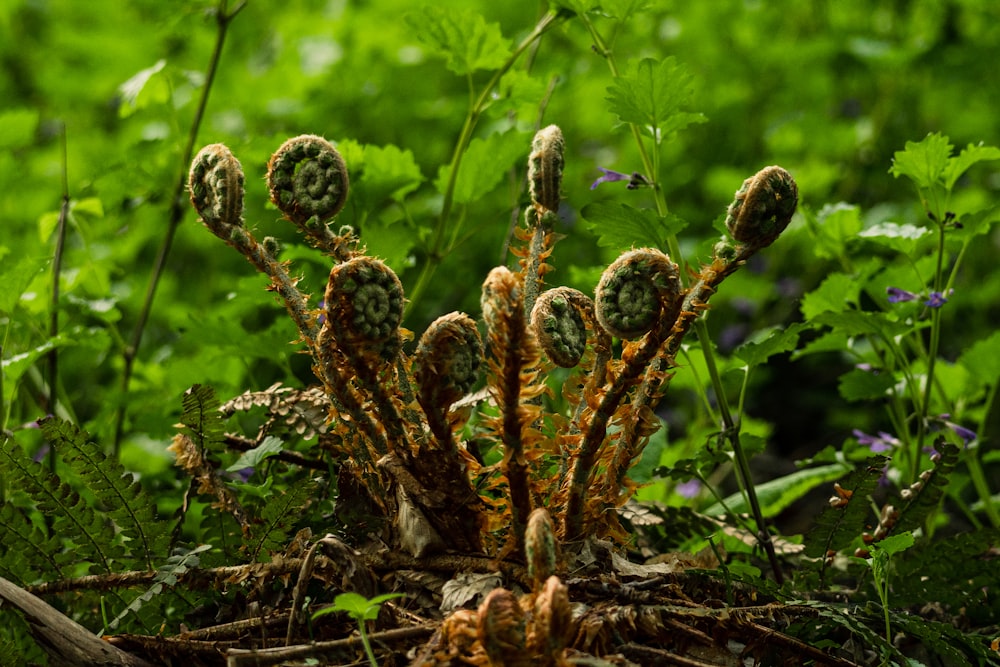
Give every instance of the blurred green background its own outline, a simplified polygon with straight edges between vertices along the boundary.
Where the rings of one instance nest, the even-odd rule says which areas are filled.
[[[59,397],[63,410],[101,439],[113,438],[115,410],[126,406],[124,459],[146,471],[169,463],[162,451],[180,409],[179,394],[195,382],[214,385],[222,398],[282,381],[298,386],[311,382],[307,356],[297,353],[294,329],[250,265],[203,229],[191,211],[180,225],[140,348],[129,393],[121,395],[122,351],[131,336],[166,229],[171,193],[187,168],[181,157],[215,38],[214,2],[7,0],[0,6],[0,324],[3,345],[5,426],[13,431],[51,410],[44,398],[51,259],[62,188],[61,131],[66,133],[68,190],[72,201],[62,279]],[[681,241],[687,262],[705,261],[726,207],[742,180],[767,164],[781,164],[798,179],[804,216],[840,201],[859,206],[864,222],[917,220],[922,214],[913,191],[888,173],[893,152],[932,131],[948,135],[954,144],[999,143],[1000,4],[987,0],[780,2],[715,0],[708,2],[607,3],[607,7],[647,6],[642,15],[619,26],[611,17],[597,20],[621,64],[636,58],[674,56],[695,76],[692,109],[708,117],[665,143],[660,177],[671,210],[689,222]],[[407,15],[421,11],[421,3],[399,0],[249,2],[232,23],[196,146],[223,141],[240,157],[247,175],[247,220],[258,236],[277,235],[311,293],[320,295],[328,268],[267,203],[263,178],[268,157],[288,136],[317,133],[339,144],[352,172],[353,196],[337,223],[355,225],[372,253],[386,259],[410,289],[427,259],[427,244],[441,205],[438,170],[449,161],[471,101],[489,78],[489,70],[457,75],[419,39]],[[473,135],[496,149],[480,167],[485,190],[457,207],[448,231],[457,241],[409,312],[406,326],[419,333],[432,318],[456,308],[478,315],[479,287],[489,268],[500,262],[511,222],[528,200],[522,183],[531,135],[539,124],[560,124],[567,143],[561,234],[548,281],[591,291],[601,270],[622,248],[601,247],[578,213],[590,202],[610,199],[652,207],[649,191],[627,191],[620,182],[589,189],[601,166],[627,173],[642,169],[632,136],[606,108],[610,71],[580,22],[569,19],[548,32],[506,75]],[[837,265],[816,252],[800,214],[786,236],[730,282],[715,300],[709,323],[724,354],[753,330],[798,319],[799,299]],[[792,363],[782,359],[758,374],[750,412],[773,423],[776,451],[791,453],[841,440],[851,427],[870,427],[878,416],[836,398],[836,377],[846,366],[834,355]],[[997,242],[992,238],[966,260],[975,290],[956,295],[944,343],[945,357],[995,327],[1000,285],[994,271]],[[548,9],[546,2],[450,0],[434,6],[479,13],[515,44]],[[960,196],[984,202],[997,199],[1000,173],[982,167],[965,179]],[[684,384],[670,407],[683,427]]]

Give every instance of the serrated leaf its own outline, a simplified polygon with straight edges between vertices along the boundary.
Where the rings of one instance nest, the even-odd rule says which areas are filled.
[[[902,225],[892,222],[883,222],[860,232],[857,236],[867,239],[901,253],[908,255],[913,254],[920,240],[932,233],[930,229],[907,223]]]
[[[992,228],[995,223],[1000,222],[1000,203],[980,210],[969,213],[961,217],[958,221],[962,226],[955,232],[963,239],[979,235],[987,234]]]
[[[881,336],[888,339],[912,330],[912,325],[900,321],[888,320],[883,312],[850,310],[842,312],[824,312],[817,315],[812,320],[814,324],[824,325],[850,336],[865,335]]]
[[[608,88],[609,109],[624,123],[631,123],[654,132],[657,143],[664,137],[691,124],[705,122],[705,116],[699,113],[693,113],[686,110],[693,96],[693,76],[673,57],[668,57],[660,61],[650,58],[631,63],[627,73]]]
[[[796,471],[783,477],[755,486],[757,496],[761,506],[761,511],[766,518],[777,515],[818,485],[838,479],[848,471],[848,466],[839,463]],[[745,513],[750,510],[740,492],[727,497],[723,502],[735,514]],[[724,513],[723,503],[716,503],[702,512],[710,517]]]
[[[362,186],[368,189],[368,195],[372,205],[387,199],[399,202],[416,189],[424,179],[413,153],[410,149],[403,150],[390,144],[385,146],[365,145],[363,156],[364,170],[360,179]]]
[[[862,400],[878,399],[885,398],[887,393],[895,384],[895,380],[891,373],[879,373],[857,369],[852,370],[840,376],[838,383],[838,389],[841,396],[846,400],[850,402]]]
[[[416,32],[418,39],[446,58],[446,67],[457,75],[464,75],[479,69],[498,69],[505,63],[510,53],[510,43],[503,37],[499,24],[487,22],[480,14],[468,9],[447,8],[430,5],[419,12],[408,15],[406,19]]]
[[[803,323],[799,322],[783,328],[777,327],[762,331],[752,339],[738,347],[734,352],[735,356],[744,361],[748,366],[753,367],[763,364],[773,355],[791,351],[796,348],[801,331],[807,326]]]
[[[949,142],[948,138],[938,133],[932,133],[920,142],[906,142],[904,151],[898,151],[894,154],[893,165],[889,171],[894,177],[905,176],[909,178],[921,189],[928,189],[938,184],[949,164],[949,160],[953,147]]]
[[[842,332],[838,331],[830,331],[809,342],[792,354],[791,359],[794,361],[802,357],[812,354],[827,352],[842,352],[848,344],[850,337]]]
[[[839,272],[829,274],[817,288],[805,295],[802,299],[800,307],[804,319],[811,320],[823,312],[843,312],[858,304],[861,285],[856,277]]]
[[[581,214],[587,222],[587,226],[598,238],[598,245],[621,250],[644,246],[665,249],[670,235],[676,235],[687,226],[687,222],[672,214],[662,218],[653,210],[636,208],[623,203],[611,202],[595,202],[584,207]]]
[[[461,162],[453,195],[455,203],[467,203],[477,200],[494,189],[501,181],[507,171],[520,159],[524,157],[524,148],[527,138],[527,133],[519,132],[515,128],[502,133],[493,134],[485,139],[472,139]],[[445,193],[450,173],[450,167],[446,165],[441,167],[435,185],[441,193]]]
[[[856,237],[861,230],[863,226],[858,206],[841,203],[825,205],[818,213],[816,217],[817,225],[817,238],[813,248],[816,255],[822,258],[834,259],[843,254],[847,244]]]
[[[990,336],[974,343],[963,351],[957,362],[968,371],[970,375],[983,385],[993,385],[1000,380],[1000,331],[994,331]]]
[[[274,436],[267,436],[260,445],[250,450],[245,452],[231,465],[227,468],[227,472],[237,472],[249,468],[254,468],[260,465],[261,462],[279,453],[283,450],[284,443],[281,439]]]
[[[981,144],[977,145],[969,144],[958,156],[951,158],[943,176],[945,186],[948,190],[952,189],[955,183],[970,167],[979,162],[984,161],[1000,160],[1000,148]]]
[[[124,118],[130,116],[136,112],[153,104],[162,104],[169,100],[170,88],[168,82],[160,74],[166,66],[166,60],[161,59],[152,66],[139,71],[118,87],[122,100],[119,110],[119,117]]]

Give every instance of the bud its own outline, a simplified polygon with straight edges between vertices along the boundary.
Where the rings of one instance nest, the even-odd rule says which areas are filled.
[[[789,173],[779,166],[768,166],[745,181],[727,210],[726,225],[733,238],[742,243],[762,248],[771,244],[789,224],[797,206],[798,196],[797,185]]]

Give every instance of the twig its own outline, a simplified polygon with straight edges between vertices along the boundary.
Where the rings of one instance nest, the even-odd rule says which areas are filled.
[[[126,400],[139,348],[152,307],[159,281],[164,271],[176,231],[188,208],[184,192],[188,178],[188,170],[201,123],[206,110],[209,96],[217,71],[229,25],[246,4],[245,0],[228,11],[228,0],[220,0],[216,11],[217,33],[216,40],[206,73],[205,83],[194,115],[181,161],[181,170],[170,200],[169,218],[166,232],[154,264],[142,307],[139,313],[131,338],[123,351],[124,367],[122,373],[120,404],[116,412],[113,446],[113,456],[117,458],[123,437]]]
[[[360,637],[350,637],[342,639],[285,647],[255,650],[251,649],[231,649],[226,652],[227,660],[227,667],[254,667],[278,664],[288,660],[323,656],[331,652],[349,649],[359,650],[363,648]],[[385,631],[371,634],[368,638],[374,643],[388,644],[431,636],[437,629],[437,624],[433,624]]]

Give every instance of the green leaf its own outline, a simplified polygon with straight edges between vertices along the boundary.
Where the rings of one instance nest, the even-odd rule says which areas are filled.
[[[913,534],[909,531],[889,536],[878,542],[872,544],[872,549],[882,551],[890,556],[904,551],[912,546],[915,542]]]
[[[1000,204],[996,204],[980,210],[969,213],[960,217],[958,221],[962,226],[957,230],[957,235],[962,238],[967,238],[988,233],[996,222],[1000,222]]]
[[[228,472],[236,472],[248,468],[254,468],[260,465],[261,462],[279,453],[283,450],[284,443],[281,439],[274,436],[267,436],[260,445],[250,450],[243,453],[236,461],[225,470]]]
[[[815,324],[828,326],[849,336],[866,335],[880,336],[887,340],[912,330],[913,326],[901,321],[889,320],[884,313],[869,311],[850,310],[842,312],[824,312],[817,315],[812,319]]]
[[[899,224],[891,222],[885,222],[873,226],[859,233],[859,237],[868,239],[874,242],[906,255],[912,255],[921,239],[932,234],[931,230],[925,227],[921,227],[911,224]]]
[[[650,5],[650,0],[600,0],[601,9],[604,14],[623,22],[634,14],[642,11]]]
[[[912,496],[900,510],[896,523],[892,528],[892,534],[897,534],[922,528],[927,517],[937,511],[942,497],[948,484],[948,477],[957,465],[959,458],[959,448],[939,437],[934,443],[934,447],[940,455],[934,463],[934,467],[921,475],[922,486],[912,490]]]
[[[979,162],[984,161],[1000,160],[1000,147],[970,144],[956,157],[951,158],[944,174],[944,181],[946,189],[951,190],[956,182],[970,167]]]
[[[773,355],[791,351],[796,348],[801,331],[808,325],[798,322],[784,328],[776,327],[760,331],[750,340],[740,346],[733,353],[750,367],[754,367],[763,364]]]
[[[850,469],[844,464],[839,463],[796,471],[783,477],[755,486],[763,515],[768,518],[777,515],[818,485],[835,480],[843,476]],[[717,503],[706,509],[703,514],[712,516],[724,513],[723,504],[736,514],[748,512],[749,508],[740,492],[727,497],[722,503]]]
[[[984,385],[990,386],[996,383],[1000,377],[1000,331],[994,331],[991,335],[972,344],[959,356],[958,363],[966,369],[974,379]]]
[[[904,176],[909,178],[921,189],[928,189],[940,183],[942,176],[949,165],[949,160],[953,147],[947,138],[938,133],[932,133],[920,142],[906,142],[904,151],[898,151],[894,154],[893,165],[889,172],[895,177]]]
[[[463,157],[454,190],[454,202],[459,203],[467,203],[477,200],[494,189],[517,160],[524,157],[527,134],[512,128],[506,132],[493,134],[485,139],[473,139]],[[441,194],[446,191],[450,171],[450,167],[446,165],[441,167],[435,185]]]
[[[166,103],[170,98],[170,87],[165,75],[161,75],[166,65],[166,60],[161,59],[152,66],[141,70],[119,86],[119,92],[122,98],[122,103],[119,107],[119,117],[125,118],[144,108],[153,105]]]
[[[820,314],[826,312],[832,312],[837,313],[847,311],[853,306],[857,306],[861,285],[856,277],[839,272],[829,274],[818,287],[804,296],[801,302],[800,308],[804,318],[811,320]]]
[[[510,54],[510,43],[503,37],[499,24],[486,22],[482,16],[472,10],[428,5],[420,12],[412,13],[405,18],[417,34],[417,38],[446,59],[446,67],[457,75],[464,75],[479,69],[496,69],[503,66]]]
[[[370,203],[374,205],[388,199],[398,202],[403,200],[407,195],[416,190],[424,179],[412,151],[400,149],[392,144],[382,147],[365,144],[363,156],[363,172],[359,182],[367,189]]]
[[[584,207],[580,214],[588,221],[587,227],[598,237],[598,246],[623,250],[635,247],[646,246],[665,249],[670,235],[676,235],[687,226],[687,222],[672,214],[662,218],[652,209],[640,209],[618,202],[595,202]]]
[[[837,204],[829,204],[823,207],[816,216],[817,226],[817,238],[813,249],[816,255],[821,258],[834,259],[842,255],[848,243],[855,238],[862,228],[863,224],[858,207],[841,202]]]
[[[693,96],[693,76],[672,56],[659,61],[649,58],[631,62],[626,74],[618,79],[608,90],[609,109],[623,122],[635,124],[653,133],[657,144],[664,137],[691,124],[705,122],[706,118],[702,114],[685,111]]]
[[[889,389],[895,385],[895,379],[891,373],[882,372],[878,373],[859,369],[854,369],[840,376],[838,384],[839,393],[844,399],[850,402],[862,400],[878,399],[885,398]]]

